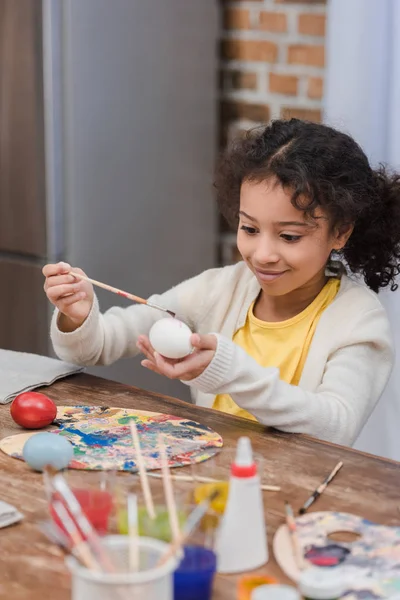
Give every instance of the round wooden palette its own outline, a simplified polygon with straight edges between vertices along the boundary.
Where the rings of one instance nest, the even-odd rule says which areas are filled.
[[[400,588],[400,527],[394,527],[379,525],[352,514],[335,512],[312,512],[296,518],[297,534],[306,559],[315,564],[328,565],[334,569],[340,569],[345,575],[348,582],[348,587],[343,597],[347,600],[375,600],[392,597]],[[276,532],[273,541],[273,552],[280,567],[289,578],[298,583],[300,572],[295,560],[291,540],[287,526],[282,524]],[[335,533],[341,533],[342,541],[335,541]],[[355,538],[352,541],[343,541],[347,537]],[[344,533],[353,534],[345,537]]]
[[[74,446],[74,458],[68,467],[75,469],[137,471],[135,453],[132,442],[129,423],[132,419],[135,422],[139,433],[142,451],[147,469],[152,470],[161,468],[160,458],[157,450],[159,435],[163,436],[166,447],[169,467],[177,467],[204,461],[216,454],[223,444],[222,437],[210,428],[193,421],[170,415],[112,407],[80,406],[63,406],[58,408],[57,417],[54,423],[58,425],[57,429],[50,430],[55,434],[65,436]],[[38,431],[8,436],[0,442],[0,448],[5,454],[22,460],[22,452],[25,441]]]

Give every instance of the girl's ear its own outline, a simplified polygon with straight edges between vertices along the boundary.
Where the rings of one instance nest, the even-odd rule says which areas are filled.
[[[334,244],[332,249],[338,251],[342,250],[346,244],[352,233],[354,229],[354,224],[346,225],[342,225],[335,229],[334,236]]]

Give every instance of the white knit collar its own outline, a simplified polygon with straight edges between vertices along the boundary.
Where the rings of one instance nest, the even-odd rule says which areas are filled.
[[[243,300],[242,306],[240,311],[238,317],[236,324],[236,330],[240,329],[245,323],[248,311],[251,304],[255,301],[261,290],[261,288],[254,274],[247,285],[247,290]]]

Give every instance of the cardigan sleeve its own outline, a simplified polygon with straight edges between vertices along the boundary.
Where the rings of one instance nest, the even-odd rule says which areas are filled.
[[[311,392],[281,381],[278,368],[262,367],[239,346],[221,335],[217,335],[217,350],[211,363],[199,377],[186,383],[202,392],[218,394],[228,393],[237,405],[254,415],[259,422],[286,432],[302,433],[343,445],[352,445],[379,399],[388,381],[393,364],[393,352],[388,321],[383,307],[368,311],[360,316],[351,331],[347,333],[342,345],[331,353],[326,363],[322,380],[315,391]]]
[[[118,307],[113,307],[101,314],[98,301],[95,296],[90,313],[82,325],[74,331],[66,333],[61,331],[58,326],[59,310],[55,310],[52,319],[50,333],[55,353],[61,359],[78,365],[108,365],[124,357],[132,357],[138,354],[136,343],[139,335],[144,334],[148,335],[152,325],[158,320],[166,316],[164,312],[149,307],[145,305],[131,305],[126,308]],[[176,313],[176,317],[186,323],[193,331],[212,300],[212,294],[205,294],[203,290],[213,290],[215,286],[215,281],[219,274],[220,269],[211,269],[180,284],[161,295],[153,295],[148,299],[153,303],[166,308]]]

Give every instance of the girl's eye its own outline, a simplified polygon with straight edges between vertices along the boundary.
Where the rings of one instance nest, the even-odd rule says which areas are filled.
[[[303,236],[298,235],[282,234],[281,233],[281,238],[290,243],[298,242],[301,238]]]
[[[249,235],[254,235],[258,232],[257,231],[255,228],[243,225],[242,225],[240,229],[244,231]]]

